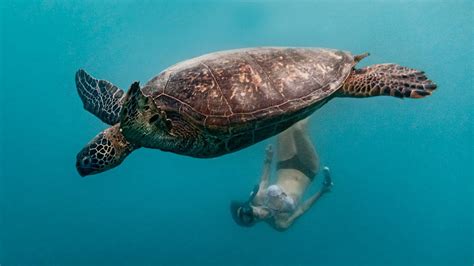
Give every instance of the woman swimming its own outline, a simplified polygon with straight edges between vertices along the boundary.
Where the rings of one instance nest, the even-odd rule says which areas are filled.
[[[246,202],[231,201],[231,211],[234,221],[239,225],[247,227],[253,226],[256,222],[263,221],[268,223],[277,230],[282,231],[290,227],[294,221],[308,210],[321,196],[330,191],[333,184],[330,175],[329,168],[324,167],[324,180],[321,189],[315,194],[305,201],[300,204],[304,193],[311,183],[319,170],[319,160],[314,147],[307,133],[307,129],[308,119],[305,119],[278,135],[278,147],[277,180],[275,184],[269,186],[272,158],[273,160],[273,151],[270,144],[267,148],[260,184],[256,185],[249,198]]]

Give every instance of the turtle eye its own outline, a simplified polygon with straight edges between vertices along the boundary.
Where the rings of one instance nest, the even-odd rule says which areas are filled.
[[[85,157],[83,158],[81,164],[83,165],[81,166],[88,167],[89,167],[91,163],[91,161],[90,157],[86,156],[88,157]]]

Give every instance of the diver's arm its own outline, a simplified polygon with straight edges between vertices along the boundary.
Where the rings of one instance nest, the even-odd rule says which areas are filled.
[[[263,192],[268,186],[270,177],[271,169],[271,165],[273,157],[273,150],[272,145],[268,145],[265,152],[266,152],[263,166],[263,170],[259,186],[259,191]]]
[[[273,157],[273,150],[271,145],[268,145],[266,149],[266,153],[264,161],[263,170],[258,187],[258,191],[253,201],[254,203],[255,204],[260,205],[263,203],[265,192],[269,184],[270,175],[271,171],[271,165]]]
[[[289,227],[296,219],[302,215],[311,208],[318,199],[324,194],[330,191],[333,185],[329,169],[328,167],[324,167],[324,179],[322,188],[316,193],[308,199],[296,209],[296,210],[286,221]]]
[[[316,193],[308,199],[296,209],[296,210],[287,220],[288,225],[290,225],[298,218],[311,208],[314,204],[325,192],[322,188],[321,190]]]

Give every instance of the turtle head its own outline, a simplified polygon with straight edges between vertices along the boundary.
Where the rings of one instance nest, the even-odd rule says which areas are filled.
[[[100,173],[115,167],[119,165],[125,158],[129,154],[137,147],[128,142],[122,134],[120,128],[120,123],[107,129],[100,133],[93,139],[77,154],[76,161],[76,167],[79,174],[84,177],[85,176]]]

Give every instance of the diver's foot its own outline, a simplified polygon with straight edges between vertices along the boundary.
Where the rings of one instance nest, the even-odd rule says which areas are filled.
[[[323,186],[322,188],[323,192],[330,192],[334,184],[331,177],[330,170],[328,167],[324,167],[323,170],[324,175],[324,179],[322,184]]]

